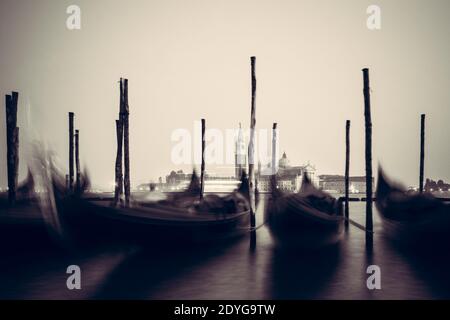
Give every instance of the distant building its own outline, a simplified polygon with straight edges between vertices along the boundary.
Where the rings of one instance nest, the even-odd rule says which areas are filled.
[[[166,176],[166,184],[169,186],[176,186],[183,182],[188,181],[190,181],[192,174],[184,173],[183,170],[179,170],[177,171],[171,171],[169,175]]]
[[[305,173],[313,183],[313,184],[317,184],[316,178],[315,176],[316,172],[316,168],[310,164],[302,166],[291,166],[288,158],[285,152],[282,157],[278,162],[277,181],[277,187],[281,190],[291,192],[296,192],[300,189],[303,177]],[[270,181],[271,177],[270,175],[258,174],[258,187],[259,191],[265,192],[270,191]],[[259,174],[261,171],[259,168]]]
[[[171,171],[169,175],[167,175],[165,179],[166,181],[162,189],[165,191],[172,191],[181,190],[185,188],[188,184],[191,179],[192,175],[192,173],[185,173],[181,170],[173,171],[175,170]]]
[[[294,192],[299,191],[305,173],[313,183],[318,186],[316,175],[316,168],[310,164],[302,166],[291,166],[290,162],[285,153],[284,153],[278,164],[277,179],[278,188],[283,191]],[[242,173],[245,169],[247,160],[246,155],[242,153],[245,149],[245,144],[242,143],[242,134],[238,134],[238,138],[236,142],[236,168],[234,176],[216,176],[205,173],[205,190],[213,192],[230,192],[238,186]],[[166,177],[166,182],[163,186],[161,183],[157,187],[165,191],[175,191],[185,189],[192,177],[192,173],[185,173],[181,170],[177,171],[172,171]],[[258,169],[255,173],[259,192],[266,192],[270,191],[270,174],[271,170],[264,170],[259,162]],[[141,186],[144,188],[149,188],[149,184]],[[270,169],[270,163],[267,167]]]
[[[150,183],[144,183],[140,184],[135,187],[135,191],[150,191]]]
[[[162,189],[162,185],[158,183],[159,184],[152,182],[148,182],[150,183],[144,183],[140,184],[135,187],[135,191],[155,191],[160,190]]]
[[[233,176],[218,176],[212,175],[205,173],[205,192],[230,192],[237,188],[239,184],[239,180],[238,180]],[[169,175],[166,176],[166,182],[161,189],[164,191],[178,191],[186,189],[190,182],[192,177],[192,173],[185,173],[181,170],[176,171],[172,171]]]
[[[426,181],[424,187],[425,191],[428,192],[446,192],[450,190],[450,184],[445,183],[443,180],[438,180],[437,182],[431,179],[426,179]]]
[[[336,193],[345,193],[345,177],[341,175],[319,175],[319,185],[320,189]],[[366,190],[366,176],[354,176],[349,178],[349,189],[350,193],[364,193]],[[374,188],[374,180],[372,177],[372,185]]]

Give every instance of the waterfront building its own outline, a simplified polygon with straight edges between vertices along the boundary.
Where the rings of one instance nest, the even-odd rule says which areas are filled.
[[[282,158],[278,161],[277,182],[277,187],[281,190],[289,192],[296,192],[300,190],[301,185],[304,175],[307,175],[310,180],[313,184],[317,185],[316,172],[316,168],[308,162],[306,165],[300,166],[291,166],[290,162],[285,152],[284,151]],[[271,176],[266,174],[258,174],[259,179],[258,183],[259,191],[264,192],[270,191],[270,182]],[[266,170],[265,172],[270,172],[270,170]],[[270,168],[270,165],[267,166]]]
[[[341,175],[319,175],[319,186],[322,190],[334,193],[345,193],[345,177]],[[350,193],[362,193],[366,192],[366,176],[354,176],[349,178],[349,189]],[[372,185],[374,188],[374,180],[372,177]]]

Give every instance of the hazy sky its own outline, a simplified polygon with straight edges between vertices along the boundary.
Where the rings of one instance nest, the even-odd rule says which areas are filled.
[[[418,180],[420,113],[427,113],[426,177],[450,180],[449,122],[450,118],[450,19],[450,0],[419,1],[345,0],[250,0],[158,1],[74,0],[0,0],[0,91],[3,96],[13,90],[19,91],[19,122],[21,138],[21,177],[26,166],[25,151],[30,137],[48,141],[65,166],[68,158],[67,113],[72,110],[76,115],[76,127],[80,129],[81,161],[90,171],[94,184],[107,186],[113,180],[116,142],[114,121],[117,117],[119,100],[118,81],[121,76],[129,78],[130,127],[132,183],[156,179],[177,168],[189,170],[189,166],[176,166],[171,162],[172,132],[179,127],[192,130],[195,119],[206,118],[208,127],[221,129],[234,128],[241,122],[248,128],[250,112],[250,56],[257,56],[257,128],[270,128],[275,120],[280,127],[280,150],[285,151],[293,164],[314,163],[319,173],[344,173],[345,119],[351,119],[351,175],[364,175],[364,124],[361,68],[370,67],[372,97],[374,170],[380,162],[392,176],[408,185],[416,185]],[[5,113],[0,113],[0,186],[6,186]],[[81,7],[81,30],[66,29],[66,8],[73,3]],[[371,31],[366,26],[367,6],[375,4],[381,7],[381,30]]]

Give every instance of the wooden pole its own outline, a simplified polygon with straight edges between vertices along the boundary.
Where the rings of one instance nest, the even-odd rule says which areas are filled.
[[[202,144],[201,163],[201,185],[200,200],[203,200],[204,193],[205,167],[205,145],[206,147],[205,140],[205,128],[206,126],[205,119],[201,119],[201,124]]]
[[[73,112],[69,112],[69,192],[73,192],[74,180],[74,114]]]
[[[277,172],[277,123],[273,123],[272,140],[272,175],[275,175]]]
[[[18,92],[12,92],[12,95],[5,95],[6,119],[6,125],[7,147],[7,166],[8,188],[8,200],[11,205],[14,205],[16,201],[16,190],[18,182],[19,153],[19,129],[17,126],[17,112],[18,96]]]
[[[66,188],[66,192],[68,192],[70,188],[69,189],[70,179],[68,174],[66,174],[65,177]]]
[[[419,185],[419,189],[420,193],[423,193],[424,189],[424,170],[425,150],[425,114],[421,114],[421,124],[420,145],[420,164]]]
[[[117,147],[117,151],[115,167],[115,190],[114,205],[117,205],[121,196],[123,193],[123,181],[122,164],[123,152],[122,154],[123,146],[123,125],[121,120],[116,120]]]
[[[128,93],[128,79],[123,79],[123,127],[124,133],[123,131],[124,139],[124,180],[125,202],[126,206],[129,206],[130,202],[130,170],[129,147],[129,116]]]
[[[81,184],[81,174],[79,156],[79,130],[75,130],[75,155],[76,175],[76,192],[80,192]]]
[[[251,226],[254,227],[256,222],[255,219],[255,205],[255,185],[254,162],[255,162],[254,157],[255,150],[254,145],[255,136],[256,116],[256,88],[255,63],[256,58],[253,55],[251,58],[251,108],[250,131],[250,138],[248,152],[249,164],[249,168],[250,206],[251,222]]]
[[[119,84],[120,88],[119,107],[119,120],[116,120],[117,149],[115,168],[115,190],[114,205],[117,205],[123,193],[123,183],[124,185],[123,176],[123,152],[124,130],[124,116],[125,112],[124,91],[124,85],[123,78],[120,78]]]
[[[363,78],[364,86],[363,90],[364,98],[364,103],[365,109],[364,108],[365,121],[365,156],[366,178],[366,229],[371,236],[373,229],[372,204],[373,201],[372,196],[373,196],[372,185],[373,178],[372,177],[372,130],[371,111],[370,92],[369,73],[369,69],[365,68],[361,71],[363,71]]]
[[[349,179],[350,157],[350,127],[351,123],[349,119],[346,122],[346,147],[345,174],[345,215],[346,221],[345,223],[348,227],[349,223]]]

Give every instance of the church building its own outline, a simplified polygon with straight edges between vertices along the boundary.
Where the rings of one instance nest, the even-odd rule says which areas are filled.
[[[292,192],[296,192],[300,190],[301,185],[304,173],[306,174],[312,183],[317,185],[316,168],[309,163],[305,165],[301,166],[291,166],[288,158],[285,152],[282,157],[278,162],[277,181],[277,187],[284,191]],[[259,174],[258,188],[262,192],[266,192],[270,191],[270,175]]]

